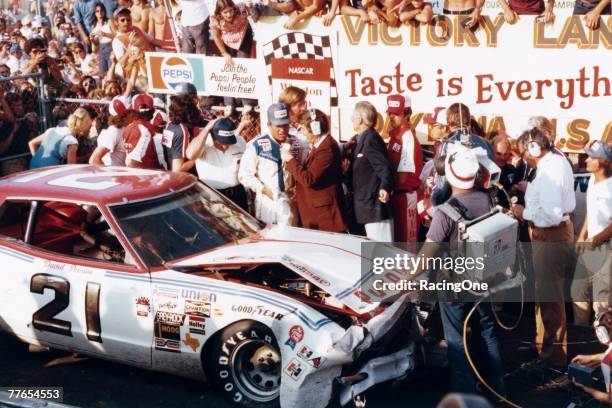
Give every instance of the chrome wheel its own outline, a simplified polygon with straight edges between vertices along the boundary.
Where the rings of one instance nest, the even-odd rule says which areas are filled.
[[[237,380],[236,383],[237,388],[246,396],[254,401],[263,402],[270,402],[277,398],[279,394],[281,378],[281,359],[280,352],[272,345],[260,340],[249,339],[238,344],[233,351],[231,358],[231,364],[233,377]]]

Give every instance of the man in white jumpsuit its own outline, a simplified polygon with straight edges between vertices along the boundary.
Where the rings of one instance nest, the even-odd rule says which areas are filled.
[[[248,143],[240,164],[238,175],[239,180],[245,188],[255,192],[255,216],[260,220],[268,224],[291,224],[291,212],[288,198],[285,189],[285,180],[281,155],[281,148],[290,149],[290,145],[286,143],[288,136],[289,120],[288,108],[286,104],[279,103],[271,105],[268,109],[268,126],[271,134],[261,135]]]

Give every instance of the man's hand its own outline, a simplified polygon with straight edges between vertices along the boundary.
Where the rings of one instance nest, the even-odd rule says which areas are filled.
[[[274,198],[273,194],[271,190],[265,187],[261,191],[263,195],[267,197],[271,200],[274,200]]]
[[[233,67],[234,65],[233,59],[229,53],[227,53],[224,55],[225,61],[225,65],[228,66]]]
[[[588,365],[592,363],[597,361],[597,355],[577,355],[570,361],[573,363],[583,365]]]
[[[292,154],[291,153],[291,148],[289,144],[285,144],[280,148],[281,158],[283,162],[287,162],[293,159],[294,158]]]
[[[517,13],[508,7],[503,13],[504,19],[506,23],[510,24],[514,24],[517,20],[518,18]]]
[[[600,13],[596,8],[592,10],[585,14],[584,18],[586,24],[589,29],[594,30],[598,28],[599,24],[599,21]]]
[[[528,184],[527,181],[522,181],[512,186],[512,191],[518,191],[525,192]]]
[[[332,13],[331,11],[324,15],[322,19],[324,26],[326,26],[326,27],[331,25],[335,17],[335,13]]]
[[[471,13],[468,21],[467,28],[470,29],[478,25],[479,23],[481,10],[477,7],[476,7],[472,13]]]
[[[515,218],[522,221],[523,219],[524,206],[516,204],[513,204],[511,208],[511,210]]]
[[[379,198],[378,196],[379,201],[383,203],[384,204],[388,202],[390,197],[389,193],[385,190],[384,189],[380,189],[379,192]]]
[[[294,29],[298,24],[300,20],[299,15],[296,11],[290,15],[290,16],[286,23],[284,24],[284,28],[289,30],[290,29]]]
[[[545,6],[545,10],[542,16],[544,16],[544,22],[547,23],[551,23],[555,20],[555,16],[553,12],[553,4],[549,2],[547,2]]]

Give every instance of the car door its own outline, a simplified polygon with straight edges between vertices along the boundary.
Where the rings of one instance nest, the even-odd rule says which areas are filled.
[[[83,207],[77,203],[44,202],[38,203],[39,209],[36,217],[30,217],[36,225],[29,227],[33,232],[28,242],[14,241],[9,250],[20,254],[19,258],[13,257],[12,264],[19,262],[16,273],[9,277],[9,289],[4,289],[8,298],[20,302],[13,307],[2,306],[2,315],[17,334],[29,341],[146,367],[150,366],[153,325],[153,316],[143,307],[151,297],[150,277],[147,271],[141,271],[136,266],[85,255],[76,250],[79,245],[85,245],[76,226],[81,226],[77,216],[66,209]],[[49,220],[48,207],[54,205],[52,215],[58,219]],[[9,256],[0,252],[0,256]]]

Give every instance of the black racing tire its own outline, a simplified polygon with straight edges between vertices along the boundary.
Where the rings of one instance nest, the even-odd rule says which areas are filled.
[[[280,349],[272,332],[266,325],[253,321],[245,320],[233,324],[218,332],[206,348],[206,356],[202,355],[204,365],[208,378],[217,389],[231,402],[238,406],[262,408],[263,407],[279,407],[280,384],[282,372],[282,363]]]

